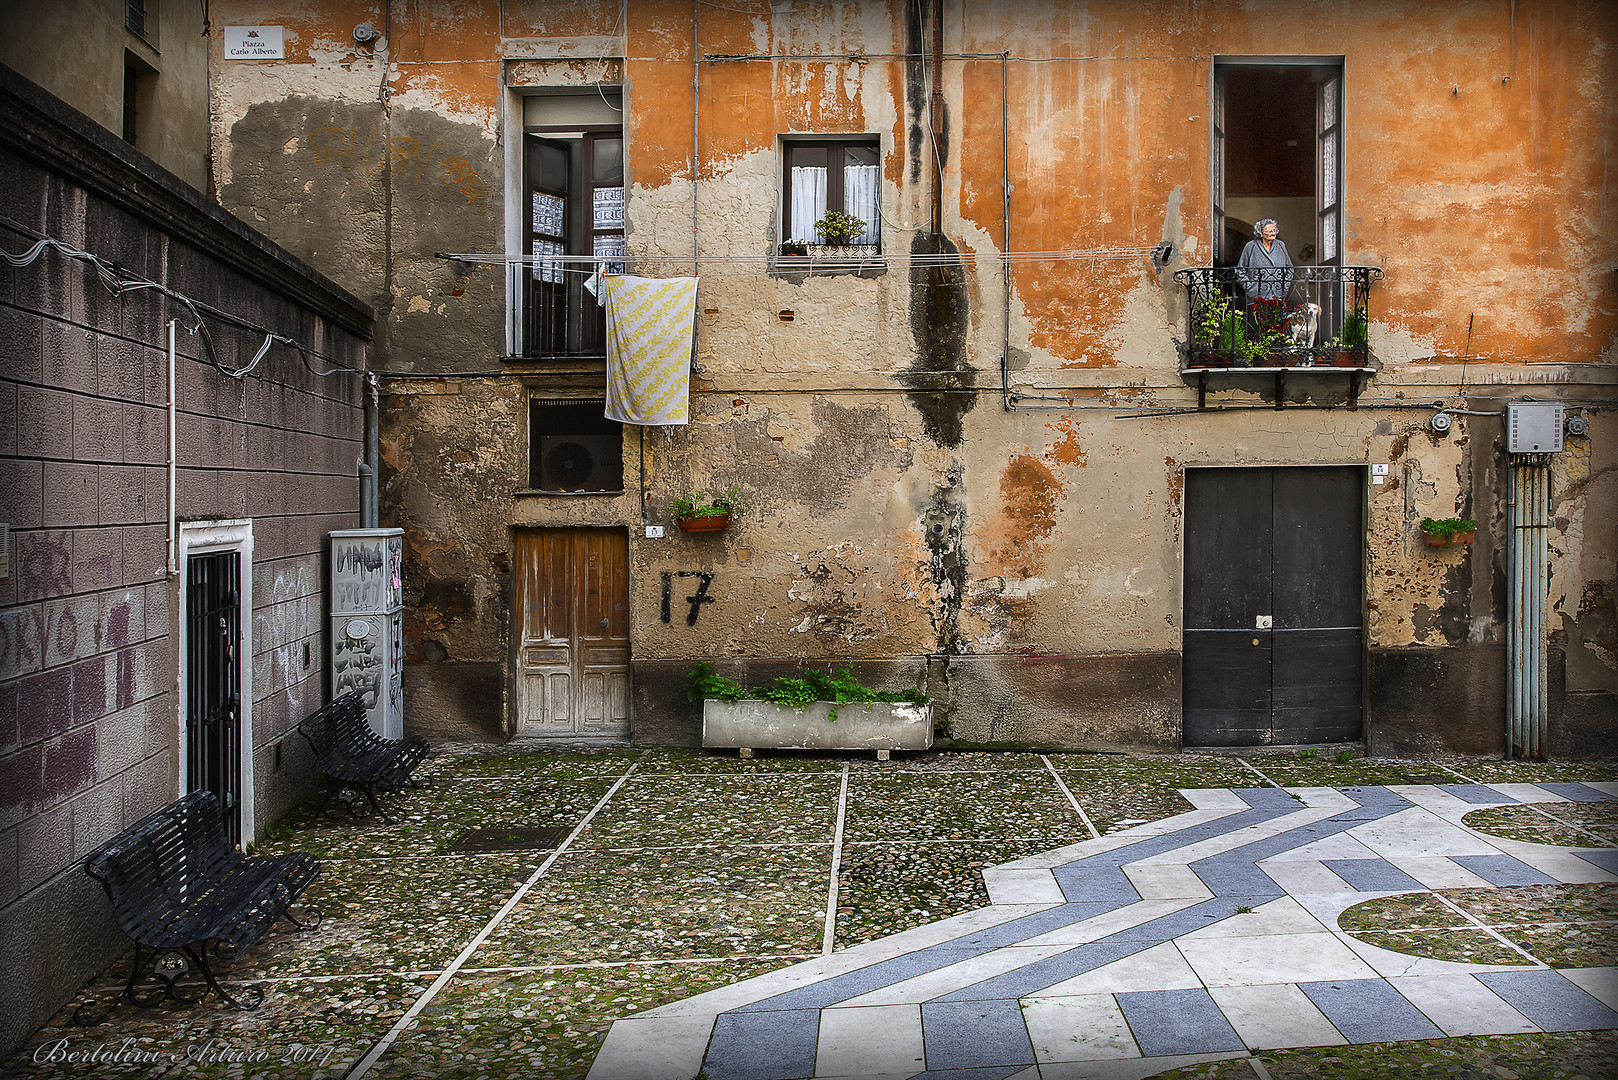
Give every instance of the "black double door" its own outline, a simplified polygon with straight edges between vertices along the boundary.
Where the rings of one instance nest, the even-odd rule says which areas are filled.
[[[1350,741],[1361,737],[1363,714],[1363,467],[1188,468],[1185,492],[1184,640],[1183,652],[1185,746],[1246,746]]]

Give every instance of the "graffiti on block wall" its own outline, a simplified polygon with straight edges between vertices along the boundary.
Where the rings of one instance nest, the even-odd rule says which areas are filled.
[[[441,144],[424,145],[422,141],[408,136],[380,138],[374,126],[362,134],[357,127],[326,125],[307,132],[306,140],[316,162],[322,165],[340,165],[350,173],[357,173],[369,178],[384,174],[413,183],[439,182],[470,204],[481,204],[487,193],[486,186],[476,170],[465,157],[438,157],[436,153]]]

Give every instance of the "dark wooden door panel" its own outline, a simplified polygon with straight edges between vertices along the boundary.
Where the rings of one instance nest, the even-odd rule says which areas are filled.
[[[1363,470],[1355,467],[1315,467],[1273,470],[1273,519],[1272,594],[1276,629],[1359,627],[1362,622],[1361,550],[1363,546],[1361,520]]]
[[[1362,634],[1357,628],[1341,630],[1305,630],[1279,631],[1274,635],[1273,742],[1283,744],[1349,741],[1360,737],[1362,714]]]
[[[1250,631],[1186,631],[1182,677],[1186,686],[1183,743],[1192,746],[1244,746],[1268,743],[1271,729],[1271,633]]]
[[[1254,629],[1256,616],[1269,613],[1271,474],[1266,469],[1188,469],[1185,517],[1186,573],[1184,597],[1186,629]]]

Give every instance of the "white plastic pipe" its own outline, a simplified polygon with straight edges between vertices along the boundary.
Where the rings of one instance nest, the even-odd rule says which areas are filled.
[[[176,471],[177,455],[176,442],[177,420],[176,391],[176,342],[177,320],[170,320],[168,326],[168,385],[167,408],[168,436],[167,482],[168,502],[167,529],[168,572],[171,576],[178,572],[177,559],[177,494]]]

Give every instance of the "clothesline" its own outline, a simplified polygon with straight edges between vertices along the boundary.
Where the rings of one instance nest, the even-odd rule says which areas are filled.
[[[1079,250],[1025,251],[1003,254],[963,252],[958,254],[938,253],[906,254],[838,254],[790,256],[770,255],[702,255],[682,254],[644,255],[624,252],[610,255],[577,255],[437,252],[435,257],[460,263],[515,266],[541,266],[553,272],[593,275],[605,267],[656,267],[666,264],[695,268],[699,275],[703,266],[741,271],[751,268],[784,270],[834,264],[839,267],[874,267],[937,268],[1072,263],[1149,257],[1154,247]]]

